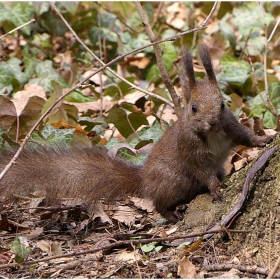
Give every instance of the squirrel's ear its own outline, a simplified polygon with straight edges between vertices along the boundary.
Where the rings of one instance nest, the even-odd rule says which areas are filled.
[[[215,74],[213,70],[213,69],[209,52],[207,45],[203,43],[200,43],[197,49],[197,53],[206,71],[209,81],[217,83]]]
[[[196,80],[195,82],[195,77],[193,67],[192,56],[189,50],[190,49],[185,48],[187,49],[182,50],[182,59],[180,73],[180,80],[183,93],[185,97],[187,104],[190,99],[191,93],[191,92],[195,86]]]

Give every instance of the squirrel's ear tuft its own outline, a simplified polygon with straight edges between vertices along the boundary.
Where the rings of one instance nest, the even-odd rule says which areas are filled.
[[[197,53],[205,69],[208,76],[209,81],[217,83],[216,81],[216,77],[214,72],[213,69],[209,52],[207,45],[203,43],[200,43],[197,49]]]
[[[196,80],[195,82],[195,77],[193,67],[192,56],[188,48],[182,50],[182,58],[180,76],[181,86],[187,102],[190,100],[191,91],[192,91],[195,86]]]

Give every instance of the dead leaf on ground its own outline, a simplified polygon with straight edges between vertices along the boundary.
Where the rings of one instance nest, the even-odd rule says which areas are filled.
[[[120,222],[125,224],[130,227],[132,225],[133,225],[137,217],[135,216],[135,212],[131,207],[125,206],[117,206],[116,209],[115,213],[113,214],[112,218],[119,221]]]
[[[25,237],[29,240],[38,238],[43,232],[43,227],[37,227],[33,230],[29,232],[31,233],[25,235]]]
[[[154,206],[152,201],[147,199],[144,199],[136,197],[133,197],[129,199],[134,203],[134,204],[136,207],[146,211],[149,213],[152,213],[154,210]]]
[[[142,258],[140,254],[138,248],[137,250],[130,252],[126,252],[128,251],[124,250],[118,253],[115,259],[118,261],[123,262],[125,262],[132,263],[137,261],[138,262],[142,260]]]
[[[178,268],[178,275],[182,278],[194,278],[197,269],[195,265],[193,265],[189,258],[184,256],[180,261]]]
[[[228,279],[238,279],[241,277],[238,275],[242,273],[237,269],[233,268],[232,269],[217,277],[215,278]]]
[[[24,89],[24,90],[16,92],[11,100],[14,104],[16,108],[17,114],[20,115],[23,110],[28,102],[29,98],[33,96],[37,96],[45,100],[46,100],[46,94],[44,89],[42,86],[35,84],[25,84]]]

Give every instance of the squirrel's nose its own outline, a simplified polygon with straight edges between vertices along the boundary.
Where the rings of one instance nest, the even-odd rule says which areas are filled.
[[[207,123],[211,126],[215,126],[216,122],[215,120],[211,120]]]

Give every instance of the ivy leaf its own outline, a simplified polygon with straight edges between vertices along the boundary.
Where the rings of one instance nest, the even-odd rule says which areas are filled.
[[[246,5],[240,6],[240,7],[233,10],[233,14],[234,16],[231,20],[231,21],[234,25],[238,27],[239,33],[244,36],[248,36],[251,33],[257,32],[261,30],[264,26],[265,22],[268,26],[270,22],[274,20],[273,16],[271,14],[262,11],[263,8],[257,3],[251,2]]]
[[[108,123],[109,122],[113,123],[122,135],[126,138],[130,135],[142,125],[148,125],[148,122],[145,115],[141,113],[137,113],[133,112],[134,113],[127,114],[126,111],[120,108],[114,108],[109,111],[108,119]]]
[[[16,254],[15,261],[18,263],[23,263],[26,258],[32,253],[32,249],[31,248],[26,246],[20,242],[19,238],[16,238],[12,243],[12,249],[15,254]]]
[[[258,95],[254,98],[252,100],[248,101],[248,104],[252,107],[251,114],[260,118],[263,119],[263,120],[265,127],[270,128],[275,128],[276,124],[276,118],[268,109],[264,104],[267,100],[267,96],[265,90]],[[280,114],[280,83],[278,82],[276,83],[271,83],[268,88],[270,101],[271,101],[274,106],[275,109],[277,114]]]
[[[1,4],[0,9],[0,22],[1,22],[6,20],[11,22],[17,27],[31,20],[31,17],[34,11],[32,5],[27,4],[23,3],[18,3],[14,5],[13,5],[11,9],[6,8],[3,4]],[[31,31],[31,27],[32,26],[28,25],[21,28],[20,31],[25,33],[26,35],[30,35]]]
[[[48,60],[44,60],[46,61],[40,62],[35,66],[35,71],[37,75],[37,78],[30,79],[30,83],[34,84],[38,84],[45,88],[45,92],[49,92],[53,90],[52,81],[56,81],[58,83],[63,87],[67,87],[67,85],[60,75],[53,69],[52,65],[52,61]]]
[[[160,123],[157,121],[156,120],[152,126],[152,127],[143,128],[138,134],[139,134],[140,139],[144,141],[144,140],[147,141],[152,140],[154,144],[155,143],[163,136],[164,132],[162,128]]]

